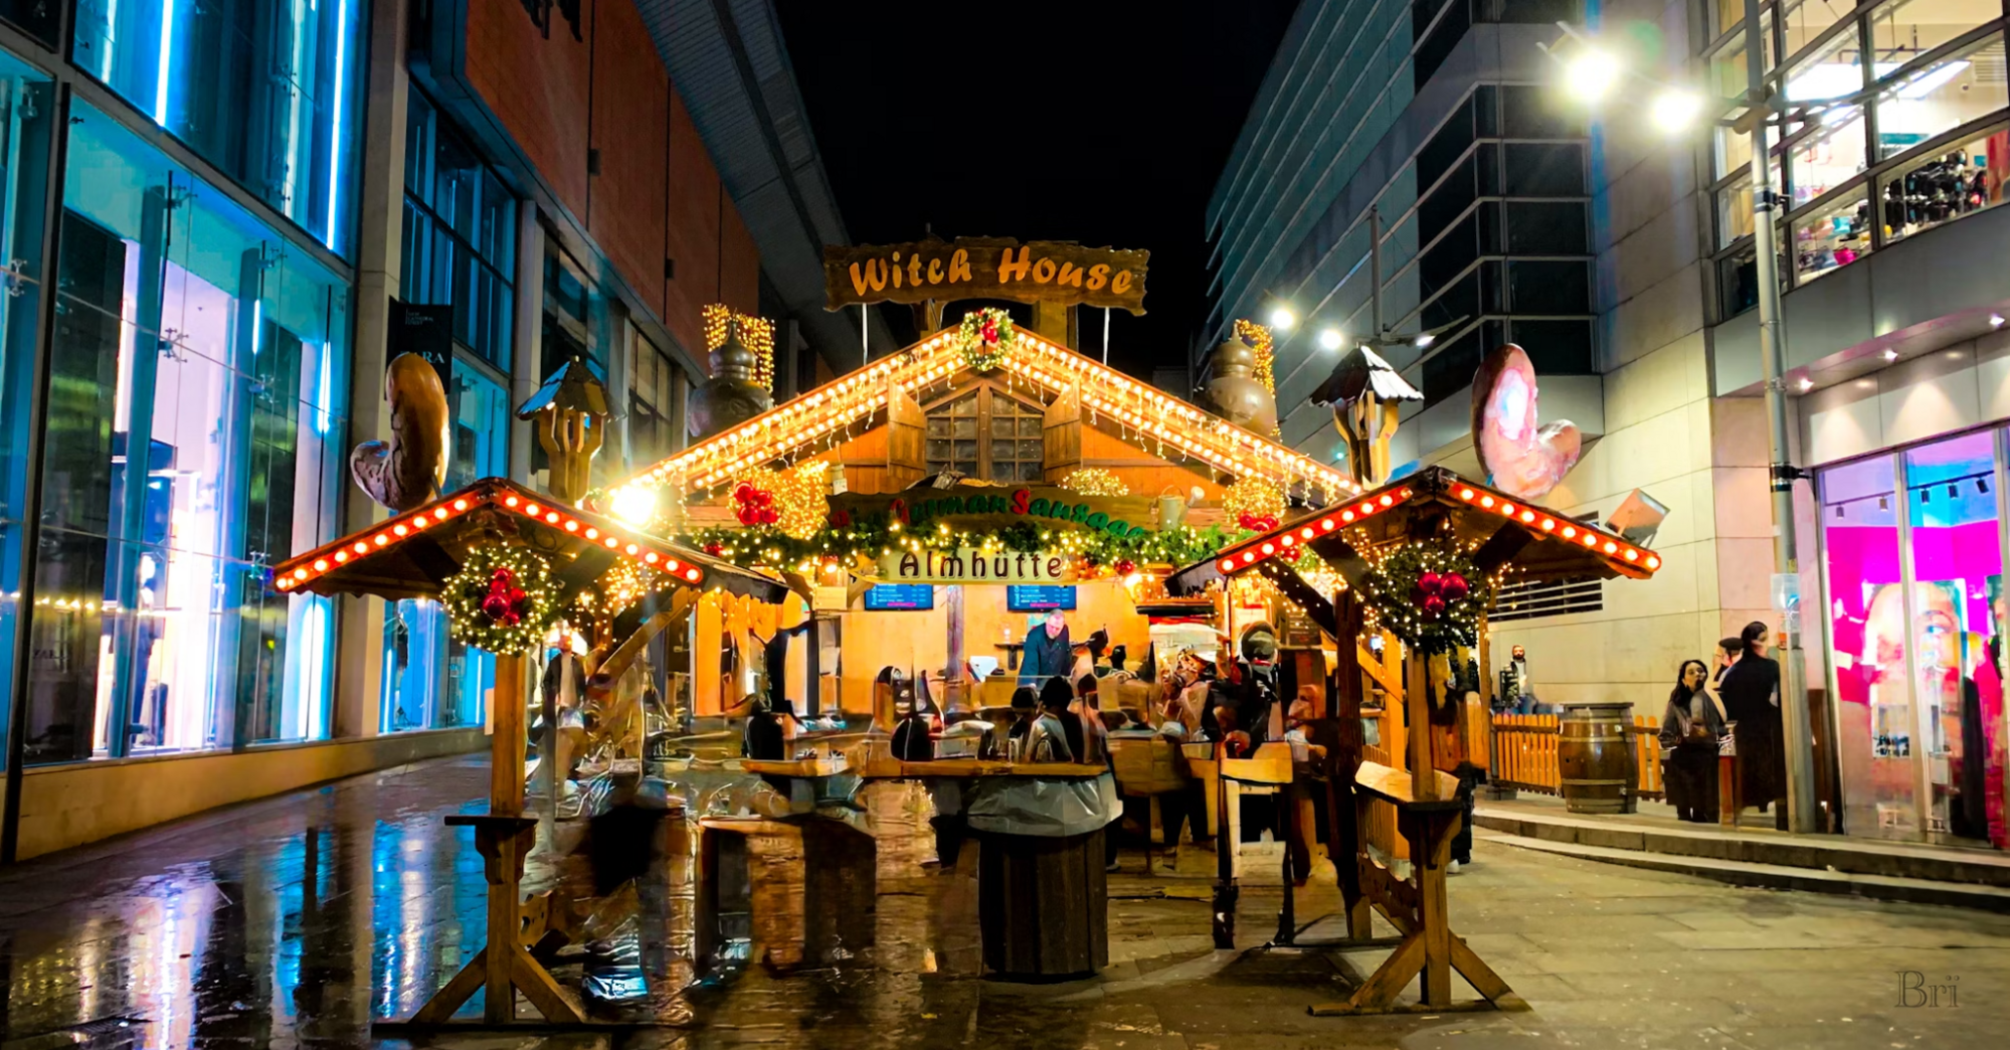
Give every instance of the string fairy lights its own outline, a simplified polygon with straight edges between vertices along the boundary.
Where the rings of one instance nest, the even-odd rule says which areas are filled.
[[[754,315],[737,313],[724,303],[706,304],[701,310],[701,326],[707,354],[721,347],[736,326],[742,343],[755,356],[754,381],[772,392],[774,385],[774,323]]]
[[[1116,497],[1128,496],[1130,491],[1127,485],[1118,477],[1106,468],[1080,468],[1065,476],[1060,482],[1060,487],[1086,496]]]

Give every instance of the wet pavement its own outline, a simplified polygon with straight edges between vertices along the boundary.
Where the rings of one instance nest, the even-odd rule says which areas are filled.
[[[1096,1047],[1121,1048],[1998,1047],[2010,1018],[2010,916],[1781,893],[1514,850],[1481,834],[1476,865],[1450,883],[1453,925],[1531,1006],[1525,1011],[1317,1019],[1305,1007],[1343,998],[1379,953],[1264,950],[1281,898],[1267,874],[1250,874],[1240,898],[1243,951],[1213,952],[1207,930],[1210,854],[1187,849],[1177,872],[1142,876],[1142,853],[1124,852],[1126,873],[1110,877],[1110,967],[1096,978],[1035,986],[978,975],[974,880],[926,865],[933,839],[891,834],[876,856],[834,823],[831,835],[756,828],[728,870],[707,884],[695,854],[672,851],[670,892],[641,909],[671,933],[649,964],[667,974],[642,1007],[676,1026],[620,1034],[449,1036],[372,1040],[371,1021],[408,1016],[478,948],[483,924],[483,878],[466,829],[445,829],[449,812],[482,812],[487,770],[480,759],[440,760],[229,810],[0,871],[0,1050],[59,1047]],[[875,796],[868,807],[881,831],[912,824],[925,812],[917,794]],[[1307,939],[1330,935],[1331,886],[1315,885],[1299,897]],[[533,858],[527,890],[582,878],[576,858]],[[734,869],[758,874],[762,893],[737,905]],[[575,951],[555,971],[574,989],[583,974]],[[745,962],[723,968],[699,960],[725,955]]]

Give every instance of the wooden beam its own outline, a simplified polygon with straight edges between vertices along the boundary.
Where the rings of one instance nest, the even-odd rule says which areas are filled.
[[[1295,568],[1279,559],[1266,559],[1257,565],[1258,572],[1269,579],[1285,597],[1295,604],[1326,633],[1337,640],[1340,636],[1332,604],[1298,574]]]

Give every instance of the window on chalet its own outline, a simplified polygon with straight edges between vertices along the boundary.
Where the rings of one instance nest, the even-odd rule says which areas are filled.
[[[1044,411],[1040,406],[1024,403],[988,386],[954,396],[927,408],[926,468],[932,474],[954,469],[973,478],[998,482],[1038,482],[1042,477],[1043,450],[1042,429]]]

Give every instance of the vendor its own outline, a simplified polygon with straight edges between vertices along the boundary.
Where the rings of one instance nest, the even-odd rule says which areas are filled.
[[[1074,663],[1073,651],[1065,618],[1061,610],[1055,609],[1048,612],[1042,622],[1034,626],[1025,639],[1019,678],[1020,684],[1039,688],[1044,680],[1051,677],[1067,675]]]

